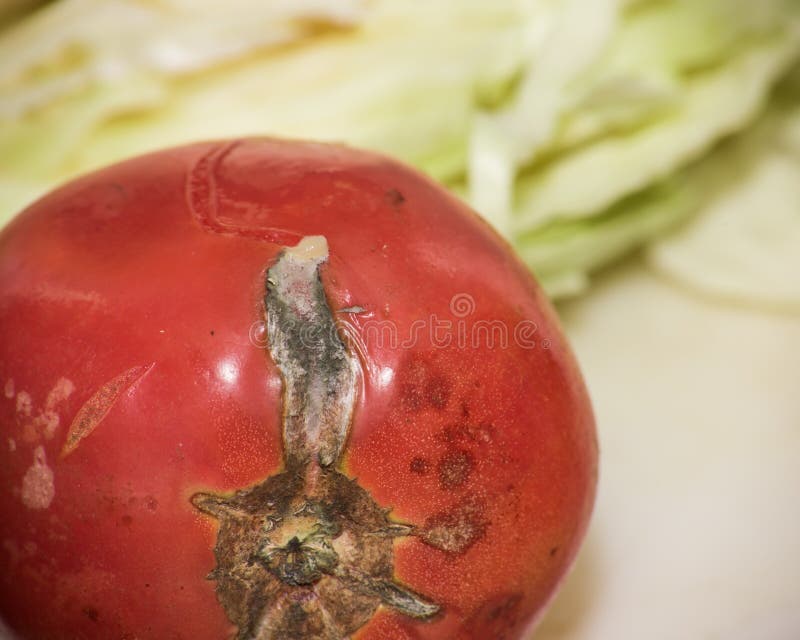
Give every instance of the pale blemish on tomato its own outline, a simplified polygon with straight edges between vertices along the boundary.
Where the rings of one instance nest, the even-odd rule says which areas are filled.
[[[66,441],[61,452],[61,458],[73,452],[84,438],[88,437],[100,424],[123,393],[135,385],[155,364],[135,366],[125,371],[106,383],[86,401],[73,420],[69,428]]]
[[[6,381],[4,388],[4,394],[7,399],[12,399],[15,395],[15,384],[13,378]]]
[[[29,393],[24,391],[20,391],[16,397],[16,412],[25,416],[30,416],[32,411],[32,399]]]
[[[53,438],[60,423],[60,416],[54,411],[44,411],[35,418],[35,425],[44,436],[45,438],[49,440]]]
[[[74,385],[69,379],[61,377],[48,394],[45,405],[45,409],[37,416],[34,422],[38,430],[48,440],[52,439],[55,435],[56,431],[60,424],[60,416],[56,410],[58,406],[68,399],[75,389]]]
[[[59,408],[75,390],[74,384],[68,379],[63,377],[58,379],[48,394],[43,408],[35,412],[32,398],[30,394],[22,390],[16,396],[16,407],[18,415],[28,418],[36,413],[32,420],[26,421],[23,427],[22,440],[29,444],[37,443],[43,438],[47,440],[53,439],[60,424]],[[9,380],[5,390],[7,396],[10,390],[13,396],[13,380]]]
[[[484,537],[490,524],[486,517],[486,506],[484,502],[474,496],[470,496],[452,508],[429,518],[420,533],[422,539],[427,543],[447,553],[455,555],[463,554],[476,543]]]
[[[55,496],[54,476],[53,472],[47,464],[44,447],[40,445],[34,451],[34,460],[32,464],[27,470],[22,481],[21,499],[24,505],[30,509],[39,510],[48,508]]]
[[[8,438],[8,446],[9,452],[15,452],[17,447],[16,442],[14,438]]]
[[[52,411],[61,403],[67,399],[75,391],[75,386],[71,380],[61,377],[56,383],[47,396],[45,407],[45,411]]]

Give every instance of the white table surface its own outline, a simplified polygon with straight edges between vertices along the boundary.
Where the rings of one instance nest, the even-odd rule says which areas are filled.
[[[594,520],[580,559],[535,636],[535,640],[800,640],[800,317],[774,315],[712,303],[682,291],[634,262],[605,275],[589,296],[562,306],[561,314],[582,366],[594,400],[601,446],[601,479]]]

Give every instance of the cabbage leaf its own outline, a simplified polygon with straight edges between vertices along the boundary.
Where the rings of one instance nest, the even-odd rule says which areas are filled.
[[[343,142],[381,151],[413,164],[471,202],[513,244],[554,295],[574,294],[586,288],[591,272],[674,228],[705,206],[709,187],[700,176],[734,182],[736,172],[707,169],[725,162],[713,149],[724,139],[749,128],[769,102],[774,87],[800,57],[800,4],[795,0],[463,0],[412,3],[401,0],[232,0],[223,7],[210,0],[55,0],[0,29],[0,223],[59,182],[125,157],[170,145],[212,138],[271,135]],[[654,260],[667,270],[697,272],[703,240],[687,255],[688,239],[653,249]],[[800,125],[783,118],[782,136],[799,135]],[[789,225],[788,215],[774,218],[774,225]]]
[[[696,290],[715,297],[781,311],[800,312],[800,67],[791,80],[782,87],[770,109],[754,129],[722,146],[703,162],[703,170],[709,177],[705,188],[706,197],[698,217],[672,234],[655,242],[648,252],[649,261],[662,272]]]

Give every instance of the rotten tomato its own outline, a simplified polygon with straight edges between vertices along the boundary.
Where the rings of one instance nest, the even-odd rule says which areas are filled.
[[[134,159],[69,183],[30,207],[0,233],[0,615],[20,638],[40,640],[287,640],[513,640],[529,631],[572,562],[586,528],[594,497],[597,457],[592,412],[580,375],[545,297],[510,249],[481,219],[433,182],[387,158],[336,146],[258,139],[187,146]]]

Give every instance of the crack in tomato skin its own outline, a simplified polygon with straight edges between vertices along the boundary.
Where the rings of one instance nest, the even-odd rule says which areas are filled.
[[[149,365],[135,366],[123,372],[100,387],[84,404],[80,409],[69,427],[66,440],[59,455],[63,458],[75,451],[83,439],[89,436],[102,422],[122,394],[134,386],[154,367],[156,363],[150,363]]]
[[[259,239],[279,244],[284,244],[292,240],[302,239],[302,234],[278,228],[241,225],[229,220],[225,220],[220,214],[219,171],[228,156],[236,150],[243,141],[235,140],[227,143],[215,145],[205,154],[200,157],[188,173],[185,188],[185,197],[187,208],[200,226],[210,233]]]
[[[193,506],[220,521],[215,551],[217,566],[208,577],[216,582],[218,600],[238,630],[237,640],[277,640],[289,637],[299,640],[343,640],[368,623],[381,603],[413,618],[430,619],[441,609],[393,579],[393,538],[414,534],[414,527],[393,522],[360,484],[338,471],[353,416],[360,366],[342,340],[323,288],[320,267],[328,258],[325,238],[304,238],[294,249],[285,249],[266,274],[264,307],[267,315],[268,351],[281,373],[283,384],[283,421],[284,471],[232,496],[198,493],[191,498]]]

